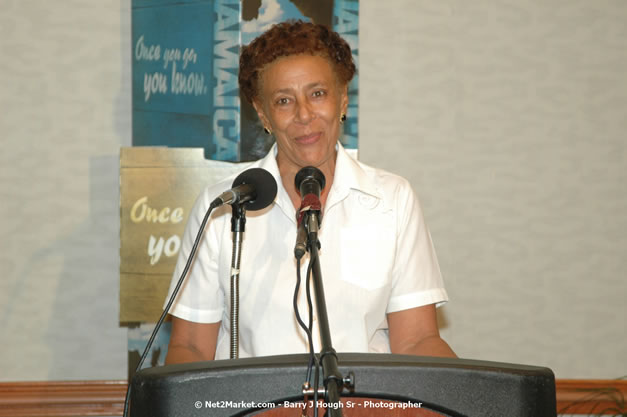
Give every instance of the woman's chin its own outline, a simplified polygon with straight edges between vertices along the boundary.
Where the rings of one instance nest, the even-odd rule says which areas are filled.
[[[332,165],[335,161],[336,154],[335,147],[331,150],[327,149],[300,149],[299,152],[290,152],[290,154],[284,153],[283,156],[278,158],[279,168],[286,168],[289,166],[297,170],[309,166],[313,166],[325,171],[325,167],[328,163]]]

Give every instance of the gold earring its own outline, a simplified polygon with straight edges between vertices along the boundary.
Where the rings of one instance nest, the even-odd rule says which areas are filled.
[[[264,127],[263,129],[266,134],[270,135],[272,133],[268,128]]]
[[[342,114],[340,118],[340,123],[344,123],[345,122],[347,118],[346,114]]]

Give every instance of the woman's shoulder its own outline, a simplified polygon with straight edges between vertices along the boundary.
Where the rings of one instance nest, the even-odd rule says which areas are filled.
[[[392,196],[407,195],[414,193],[411,183],[404,177],[400,175],[382,168],[376,167],[355,159],[353,159],[354,163],[359,167],[360,175],[364,176],[368,182],[374,186],[376,190],[386,197]]]

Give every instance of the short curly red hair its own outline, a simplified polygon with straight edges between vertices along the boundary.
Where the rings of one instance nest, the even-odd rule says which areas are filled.
[[[340,83],[347,85],[352,79],[356,72],[356,67],[353,61],[351,50],[349,44],[340,35],[323,25],[299,20],[295,21],[288,21],[276,24],[254,40],[248,45],[242,47],[240,55],[238,80],[241,93],[251,104],[258,95],[259,77],[265,66],[282,57],[303,54],[315,55],[323,57],[329,60]]]

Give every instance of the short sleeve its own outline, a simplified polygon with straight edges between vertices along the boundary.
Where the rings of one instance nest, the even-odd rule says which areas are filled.
[[[393,271],[392,288],[387,308],[387,313],[395,312],[425,305],[434,304],[439,306],[445,303],[448,299],[430,234],[425,222],[421,207],[416,195],[407,181],[403,179],[396,190],[397,236],[396,252]]]
[[[213,212],[200,241],[197,252],[176,298],[170,309],[170,314],[189,321],[203,323],[214,323],[222,320],[224,308],[224,294],[220,287],[218,265],[219,249],[218,238],[223,222],[215,220],[217,216],[222,218],[226,216],[219,216],[219,212],[231,206],[222,206]],[[165,308],[183,272],[203,219],[210,205],[209,196],[215,194],[206,189],[197,199],[191,212],[184,232],[176,265],[164,307]]]

